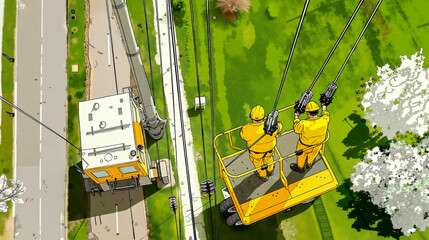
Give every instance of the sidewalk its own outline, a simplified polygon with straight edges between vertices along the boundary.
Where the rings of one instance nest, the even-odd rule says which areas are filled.
[[[168,41],[168,30],[166,12],[166,4],[164,0],[157,1],[158,7],[158,15],[154,20],[157,27],[158,23],[155,19],[159,19],[159,26],[160,31],[162,51],[161,56],[163,65],[162,70],[164,81],[164,90],[168,107],[170,130],[173,141],[177,140],[177,149],[175,148],[177,155],[177,165],[181,196],[182,210],[184,220],[185,234],[186,239],[193,239],[193,231],[189,197],[188,190],[187,175],[185,165],[185,158],[182,140],[181,121],[178,106],[178,91],[176,85],[176,79],[174,67],[170,65],[170,55],[168,47],[172,47],[172,43]],[[182,75],[179,67],[180,93],[182,102],[184,122],[185,135],[189,168],[189,173],[191,184],[194,213],[198,239],[206,239],[204,224],[204,218],[202,212],[203,208],[201,198],[196,162],[194,155],[194,148],[189,116],[187,115],[188,104],[186,100]],[[173,96],[175,104],[175,116],[177,128],[174,127],[173,110]],[[158,34],[157,37],[157,47],[158,55],[154,58],[159,60],[159,55]],[[177,56],[179,56],[179,50],[176,45]],[[174,133],[176,133],[177,139],[174,139]],[[154,12],[156,16],[156,8]],[[170,70],[173,74],[171,75]]]

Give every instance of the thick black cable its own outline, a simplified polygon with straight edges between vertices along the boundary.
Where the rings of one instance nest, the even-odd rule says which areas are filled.
[[[212,146],[212,150],[213,156],[212,154],[213,162],[213,179],[215,191],[214,192],[214,203],[215,209],[214,207],[215,215],[214,213],[215,221],[214,219],[215,225],[215,240],[219,239],[218,238],[218,226],[217,213],[217,209],[216,204],[217,206],[216,181],[216,161],[214,143],[214,106],[212,82],[212,69],[211,52],[211,48],[210,25],[209,2],[209,0],[206,0],[206,12],[207,28],[208,50],[209,75],[210,91],[210,104],[211,104],[210,108],[211,112],[211,128]]]
[[[280,86],[278,92],[273,109],[273,111],[276,110],[276,106],[277,106],[283,87],[285,80],[290,64],[294,51],[299,34],[303,23],[310,0],[306,0],[306,2],[302,11],[301,17],[300,20],[295,36],[289,55],[287,62],[282,79],[281,85]]]
[[[0,95],[0,100],[1,100],[12,107],[26,116],[32,120],[36,122],[44,127],[59,137],[64,140],[69,144],[75,148],[80,152],[80,148],[76,147],[75,145],[55,131],[38,120],[23,110],[21,109],[17,106],[11,103],[5,99],[1,96]]]
[[[292,58],[295,47],[304,19],[309,3],[310,0],[306,0],[306,2],[303,9],[298,27],[295,36],[291,49],[287,63],[282,80],[274,106],[273,111],[276,110],[276,107],[278,103],[280,95],[281,94],[285,79],[289,68],[290,62]],[[248,150],[263,138],[266,134],[265,132],[262,136],[237,156],[230,162],[224,167],[227,167],[237,160],[240,157]]]
[[[334,52],[342,39],[345,33],[349,27],[351,23],[361,6],[364,1],[365,0],[360,0],[352,15],[349,19],[348,23],[346,25],[337,41],[326,59],[312,83],[309,89],[309,91],[311,91],[321,74],[325,67],[329,61]]]
[[[164,118],[167,119],[167,112],[165,95],[164,90],[164,83],[162,71],[163,66],[162,61],[162,49],[160,43],[161,39],[159,29],[159,16],[158,12],[157,1],[156,2],[156,17],[158,32],[159,45],[160,57],[161,79],[163,98],[164,114]],[[145,15],[145,20],[146,34],[148,45],[148,49],[150,68],[151,74],[152,90],[153,98],[155,98],[155,93],[153,79],[153,71],[151,59],[150,43],[149,36],[149,30],[147,20],[147,14],[145,0],[143,0],[144,11]],[[166,135],[167,141],[166,140],[167,153],[167,157],[169,160],[169,171],[168,171],[170,182],[171,180],[170,189],[170,193],[172,197],[173,195],[172,174],[171,170],[172,170],[170,154],[169,145],[169,139],[168,126],[166,126],[167,131]],[[174,209],[175,221],[176,231],[176,235],[177,239],[180,239],[179,233],[179,229],[178,224],[176,211]],[[159,161],[160,159],[158,140],[157,139],[156,143],[158,158]]]
[[[178,64],[176,62],[175,66],[176,80],[176,84],[179,109],[179,114],[182,121],[181,122],[182,142],[184,150],[185,170],[186,168],[187,178],[188,190],[190,205],[191,215],[191,219],[193,230],[193,235],[194,235],[193,239],[197,239],[196,229],[195,224],[195,219],[193,205],[192,195],[192,191],[190,183],[189,169],[187,153],[186,141],[186,137],[183,120],[183,110],[181,96]],[[174,61],[177,61],[176,43],[175,36],[175,29],[172,11],[171,0],[166,0],[170,3],[167,4],[169,9],[168,13],[170,13],[170,27],[172,44]]]
[[[109,33],[110,40],[111,46],[112,57],[113,61],[114,75],[116,90],[116,94],[119,94],[118,87],[117,76],[116,69],[115,58],[113,44],[112,33],[111,29],[110,14],[108,6],[108,0],[106,0],[106,7],[108,23]]]
[[[376,6],[367,22],[359,36],[354,45],[352,49],[346,59],[336,77],[334,81],[335,84],[349,60],[354,51],[361,39],[367,28],[372,20],[372,19],[377,11],[383,0],[379,0],[378,4]]]
[[[172,96],[173,108],[173,117],[174,139],[174,149],[177,149],[174,152],[176,162],[175,169],[177,174],[178,172],[178,167],[177,146],[176,121],[176,111],[174,94],[173,73],[172,69],[173,65],[172,58],[172,52],[171,50],[173,46],[169,44],[173,41],[171,41],[171,25],[174,25],[173,19],[172,15],[171,6],[168,0],[164,0],[167,8],[166,15],[167,13],[167,32],[168,40],[169,48],[168,46],[169,52],[169,57],[170,69],[169,67],[170,75],[170,81],[172,92],[171,91]],[[181,214],[183,214],[182,209],[183,208],[179,208],[179,225],[180,239],[182,238],[181,225]],[[178,190],[179,196],[181,196],[181,190],[179,185]],[[156,10],[158,7],[156,3],[156,5]],[[157,0],[154,1],[157,3]]]
[[[208,180],[207,167],[206,155],[205,150],[205,144],[204,127],[202,113],[201,98],[200,89],[200,85],[198,67],[198,60],[196,42],[195,29],[194,22],[193,5],[193,1],[189,0],[190,3],[191,19],[193,38],[194,55],[196,74],[197,85],[198,95],[199,107],[201,130],[202,137],[203,153],[204,164],[205,174],[205,179]],[[209,201],[210,223],[212,232],[212,236],[214,236],[213,221],[213,216],[211,198],[210,189],[208,189],[209,191]]]
[[[162,71],[163,67],[162,60],[162,56],[161,37],[161,33],[159,27],[159,21],[158,2],[159,1],[155,0],[155,5],[156,15],[155,17],[157,25],[158,39],[159,56],[161,69],[161,73],[162,93],[162,97],[164,105],[164,119],[168,119],[167,116],[167,109],[165,97],[164,86],[164,75]],[[167,156],[170,162],[169,163],[169,178],[172,182],[172,177],[173,176],[172,171],[171,173],[173,167],[171,163],[170,152],[170,145],[168,129],[168,125],[167,123],[166,129],[167,135]],[[176,237],[177,239],[181,239],[181,237],[178,231],[179,231],[179,227],[177,223],[177,215],[175,209],[174,212],[174,219],[176,226]],[[170,195],[173,196],[173,184],[171,182],[170,189]],[[177,165],[177,161],[176,159],[176,163]],[[180,213],[179,216],[180,218]]]

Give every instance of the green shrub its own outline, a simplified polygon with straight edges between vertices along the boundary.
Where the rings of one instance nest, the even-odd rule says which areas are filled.
[[[267,10],[269,16],[274,19],[277,18],[280,11],[279,7],[277,3],[278,2],[270,2],[268,7]]]

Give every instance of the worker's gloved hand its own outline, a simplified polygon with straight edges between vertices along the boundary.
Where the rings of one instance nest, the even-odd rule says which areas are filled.
[[[327,97],[324,93],[322,94],[321,95],[321,96],[319,100],[320,100],[320,103],[326,106],[328,106],[331,102],[332,104],[333,97]]]
[[[301,114],[305,112],[305,108],[308,103],[310,102],[311,98],[313,95],[312,91],[308,90],[305,90],[300,97],[300,99],[296,102],[294,107],[295,111],[295,113],[297,112]]]
[[[323,94],[321,94],[320,100],[321,104],[325,104],[323,105],[327,106],[331,103],[332,103],[334,93],[335,93],[337,89],[337,85],[334,83],[330,83],[325,90]]]
[[[265,134],[272,135],[276,130],[277,132],[278,126],[278,120],[277,122],[278,116],[278,111],[274,110],[268,114],[267,119],[265,122],[264,126],[264,130]]]

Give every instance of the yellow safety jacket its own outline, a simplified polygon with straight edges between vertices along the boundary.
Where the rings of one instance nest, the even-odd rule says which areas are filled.
[[[320,143],[324,141],[330,119],[330,115],[329,112],[325,110],[326,111],[322,111],[321,116],[316,118],[309,118],[306,120],[295,119],[293,123],[294,123],[294,132],[300,135],[300,140],[302,144],[311,146]]]
[[[246,125],[242,127],[242,129],[240,133],[241,138],[247,142],[247,147],[251,146],[254,142],[258,140],[264,133],[264,122],[259,122],[261,123],[251,123]],[[271,136],[267,134],[251,148],[250,149],[251,151],[259,153],[264,153],[269,151],[273,149],[276,145],[276,137],[282,130],[282,125],[279,121],[277,131],[272,134],[274,135]]]

